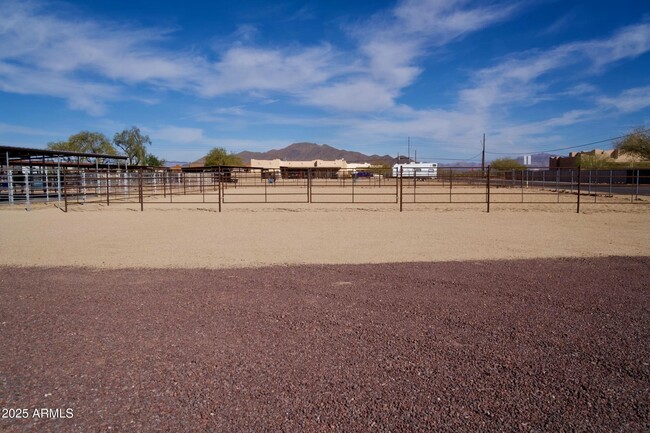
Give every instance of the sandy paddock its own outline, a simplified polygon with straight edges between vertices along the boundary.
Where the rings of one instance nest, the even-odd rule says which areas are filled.
[[[442,432],[561,431],[649,431],[649,326],[650,206],[644,205],[584,204],[578,215],[573,202],[554,204],[497,204],[487,214],[484,204],[405,205],[402,213],[396,204],[225,204],[220,214],[216,203],[170,204],[158,197],[159,202],[146,201],[144,213],[136,203],[71,205],[67,214],[53,206],[35,205],[30,213],[17,206],[0,208],[0,354],[0,407],[73,410],[74,418],[0,420],[0,432],[111,431],[438,431]],[[200,202],[203,196],[182,197]]]
[[[403,213],[396,204],[225,204],[220,214],[216,203],[178,204],[182,200],[192,200],[191,196],[177,196],[174,205],[159,197],[160,203],[146,202],[144,213],[136,203],[71,205],[67,214],[52,205],[37,205],[28,213],[19,204],[0,208],[0,243],[3,247],[0,265],[87,266],[107,268],[156,267],[219,268],[285,264],[351,264],[392,262],[500,259],[622,255],[641,256],[650,255],[650,205],[610,204],[591,204],[584,197],[580,215],[575,213],[575,202],[555,204],[492,204],[490,213],[486,213],[484,204],[405,204]]]

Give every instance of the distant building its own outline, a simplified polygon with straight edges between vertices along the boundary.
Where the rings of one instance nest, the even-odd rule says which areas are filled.
[[[310,169],[313,178],[336,178],[339,170],[348,168],[345,160],[341,159],[326,161],[328,160],[288,161],[284,161],[279,159],[267,160],[261,160],[251,159],[251,168],[261,168],[266,170],[272,175],[286,179],[301,179],[307,177]]]
[[[561,156],[549,158],[549,168],[553,169],[572,168],[577,167],[579,158],[583,155],[588,156],[597,156],[611,159],[614,162],[624,163],[629,162],[637,162],[641,160],[638,157],[628,154],[622,152],[617,149],[606,150],[594,149],[589,151],[571,152],[568,157],[563,157]]]

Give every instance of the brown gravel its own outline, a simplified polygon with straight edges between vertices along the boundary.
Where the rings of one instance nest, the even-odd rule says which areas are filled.
[[[30,420],[0,420],[1,432],[366,431],[435,431],[462,432],[495,431],[555,432],[564,431],[650,431],[650,257],[356,265],[324,265],[214,270],[97,270],[81,268],[0,268],[0,406],[29,409]],[[32,419],[34,408],[73,409],[73,419]]]

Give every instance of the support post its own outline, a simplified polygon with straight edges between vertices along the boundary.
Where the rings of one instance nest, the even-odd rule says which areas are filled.
[[[413,172],[412,170],[413,176],[413,202],[416,203],[416,192],[417,176],[416,168],[413,168]]]
[[[9,203],[13,205],[14,203],[14,194],[13,175],[10,168],[9,159],[9,152],[6,152],[6,161],[7,173],[8,195]]]
[[[95,175],[95,194],[100,197],[101,191],[100,181],[99,178],[99,173],[98,160],[99,159],[95,158],[95,164],[96,168]]]
[[[487,189],[486,193],[487,209],[487,213],[491,212],[490,211],[490,191],[491,171],[491,167],[492,166],[488,165],[487,170]]]
[[[66,175],[67,171],[64,171],[63,184],[64,199],[65,211],[67,214],[68,210],[67,189],[66,184],[67,184],[66,179]]]
[[[109,167],[106,172],[106,202],[107,206],[110,206],[110,167]]]
[[[49,203],[49,181],[48,170],[46,166],[45,165],[45,157],[43,157],[43,168],[45,175],[45,187],[46,199],[46,203]]]
[[[25,173],[24,178],[25,187],[26,195],[26,210],[29,211],[31,210],[30,195],[29,180],[29,176],[31,172],[31,169],[30,172]]]
[[[86,171],[84,170],[85,171],[81,171],[82,189],[83,193],[82,198],[83,203],[81,204],[85,206],[87,197],[86,196]]]
[[[403,166],[400,166],[399,179],[399,196],[400,212],[404,211],[403,210]]]
[[[449,203],[452,203],[452,197],[453,179],[453,170],[450,166],[449,169]]]
[[[311,170],[312,169],[308,168],[307,179],[307,203],[311,203]]]
[[[609,190],[609,195],[610,197],[614,194],[612,194],[613,174],[613,170],[610,169],[610,173]]]
[[[399,173],[396,169],[395,176],[396,183],[395,194],[395,203],[398,203],[399,201]],[[398,160],[399,162],[399,157]],[[392,171],[391,172],[392,174]]]
[[[58,204],[60,207],[61,197],[61,171],[60,160],[60,156],[56,159],[58,159],[57,164],[57,188]]]
[[[578,170],[578,177],[577,196],[577,213],[581,212],[580,211],[581,182],[581,169],[579,165]]]
[[[140,169],[139,172],[139,195],[141,211],[143,211],[143,176],[142,169]]]

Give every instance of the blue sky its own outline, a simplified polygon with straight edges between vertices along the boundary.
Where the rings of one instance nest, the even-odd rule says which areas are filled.
[[[243,150],[264,151],[304,140],[367,153],[406,154],[407,136],[421,160],[471,159],[479,153],[482,134],[486,133],[489,158],[581,145],[624,134],[635,127],[650,127],[650,3],[646,1],[472,1],[468,0],[342,1],[127,1],[104,0],[68,2],[2,0],[0,10],[0,144],[40,148],[82,130],[100,131],[109,136],[135,124],[152,138],[151,152],[169,160],[194,161],[216,145],[235,152]]]

